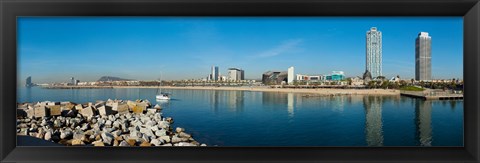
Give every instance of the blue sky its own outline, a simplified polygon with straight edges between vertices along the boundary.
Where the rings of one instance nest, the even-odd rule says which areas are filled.
[[[221,74],[226,75],[229,67],[244,68],[246,79],[260,79],[262,73],[271,70],[286,71],[288,67],[295,66],[295,74],[327,74],[333,71],[344,71],[347,76],[360,76],[365,70],[365,36],[370,27],[376,27],[383,33],[383,74],[388,77],[399,75],[403,78],[414,78],[415,39],[419,32],[428,32],[432,38],[432,73],[434,78],[463,78],[463,17],[20,17],[18,21],[18,80],[23,82],[30,75],[35,83],[58,82],[66,82],[72,76],[82,81],[94,81],[104,75],[141,80],[154,80],[159,78],[161,73],[164,80],[190,79],[204,78],[209,74],[211,65],[219,66]]]

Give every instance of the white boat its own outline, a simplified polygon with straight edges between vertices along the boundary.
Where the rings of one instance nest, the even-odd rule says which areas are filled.
[[[162,84],[161,78],[158,80],[160,80],[159,89],[157,91],[156,100],[170,100],[170,95],[167,93],[165,93],[161,92],[161,87],[160,87]]]
[[[170,99],[169,95],[165,93],[161,93],[160,95],[156,95],[156,99],[159,100],[170,100]]]

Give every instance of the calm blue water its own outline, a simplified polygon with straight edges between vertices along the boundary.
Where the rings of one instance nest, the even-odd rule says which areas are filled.
[[[173,93],[172,100],[167,103],[160,103],[164,106],[163,115],[175,118],[174,126],[179,126],[185,128],[187,132],[192,134],[197,141],[213,146],[357,146],[463,146],[463,101],[427,101],[397,96],[347,96],[302,98],[302,94],[237,91],[187,90],[163,90]],[[19,88],[17,100],[21,102],[52,101],[68,101],[83,103],[99,100],[116,99],[132,100],[139,99],[148,99],[155,104],[156,89],[138,89],[134,88],[124,89],[43,89],[35,86],[34,88]]]

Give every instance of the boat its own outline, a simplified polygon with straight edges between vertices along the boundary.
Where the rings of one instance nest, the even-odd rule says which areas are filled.
[[[161,86],[162,82],[160,78],[159,90],[158,88],[157,91],[156,100],[170,100],[170,94],[168,93],[161,92]]]

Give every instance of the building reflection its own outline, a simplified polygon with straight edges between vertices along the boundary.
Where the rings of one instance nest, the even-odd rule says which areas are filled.
[[[365,112],[365,116],[366,120],[365,125],[366,142],[368,146],[383,146],[383,142],[384,138],[383,139],[382,118],[382,97],[380,96],[364,96],[363,101]]]
[[[219,99],[219,92],[215,90],[210,92],[210,97],[209,99],[210,105],[214,113],[218,113]]]
[[[286,105],[288,104],[287,95],[288,94],[283,93],[267,92],[263,92],[262,101],[264,105]]]
[[[27,98],[25,102],[33,102],[32,99],[32,90],[31,89],[33,88],[29,87],[26,87],[26,96]]]
[[[431,146],[432,140],[432,132],[431,119],[432,105],[432,101],[426,100],[427,101],[420,100],[416,100],[415,110],[415,114],[416,134],[416,138],[419,142],[420,146]]]
[[[293,117],[294,115],[294,97],[293,93],[288,93],[287,101],[287,105],[288,115],[289,117]]]
[[[244,105],[244,91],[228,91],[227,96],[227,104],[228,108],[232,111],[237,111],[235,112],[243,111]]]

